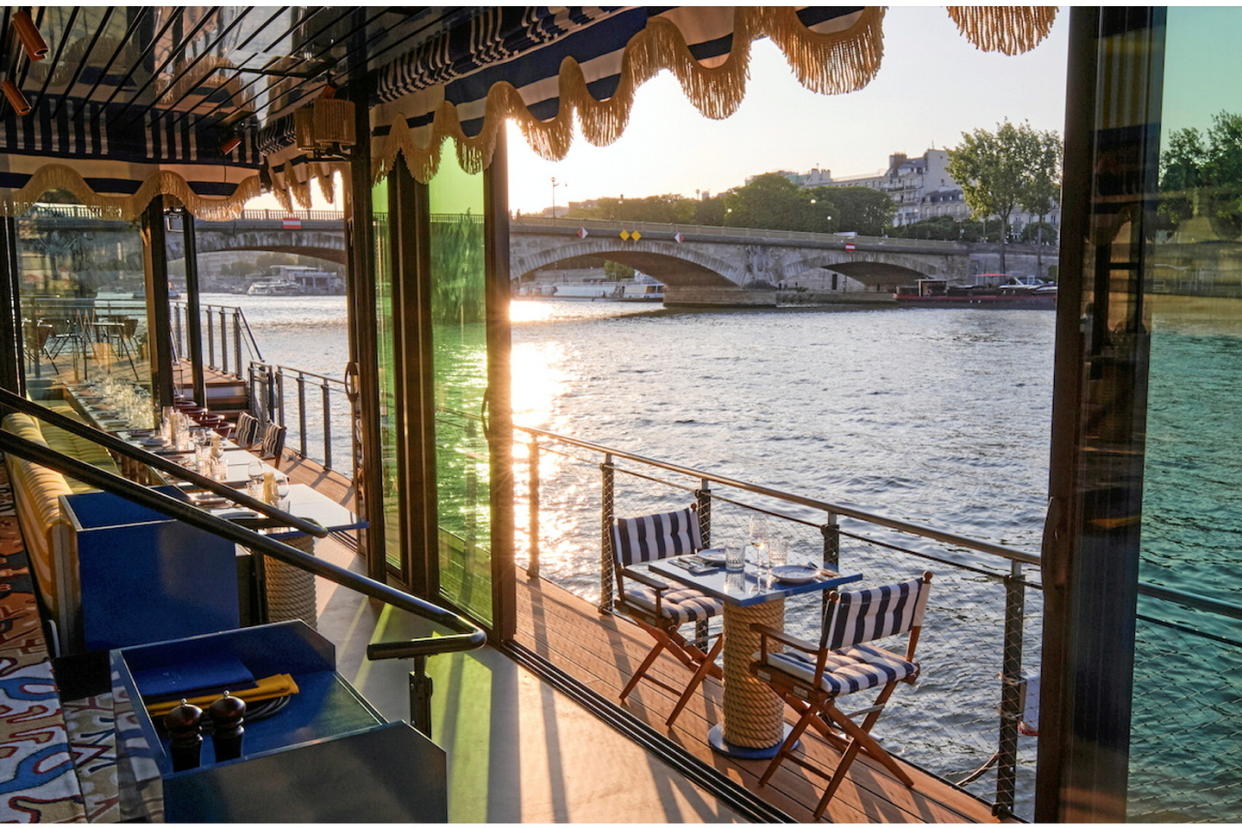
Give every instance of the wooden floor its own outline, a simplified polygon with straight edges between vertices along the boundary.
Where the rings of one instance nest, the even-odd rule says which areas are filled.
[[[608,699],[614,699],[649,650],[652,642],[636,625],[616,616],[601,616],[595,606],[550,583],[519,572],[517,594],[517,640]],[[757,786],[767,762],[731,760],[712,751],[706,741],[709,728],[721,719],[721,686],[708,678],[704,693],[697,695],[670,730],[663,724],[677,698],[652,682],[641,681],[624,707],[683,748],[799,821],[809,821],[824,788],[824,780],[787,761],[765,787]],[[830,805],[825,819],[835,822],[995,822],[989,806],[954,787],[911,766],[908,771],[916,786],[909,790],[880,765],[865,757],[858,758]],[[803,738],[803,756],[829,773],[835,766],[839,753],[812,732]],[[652,671],[674,686],[683,686],[690,673],[671,657],[662,654]],[[890,704],[901,704],[901,687]]]

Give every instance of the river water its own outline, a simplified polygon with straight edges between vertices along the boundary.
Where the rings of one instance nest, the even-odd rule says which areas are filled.
[[[830,311],[782,309],[716,312],[672,312],[612,302],[546,300],[513,302],[513,409],[516,422],[718,474],[1037,553],[1045,503],[1050,415],[1054,314],[1041,311],[897,310]],[[956,779],[984,762],[995,749],[1004,595],[999,579],[936,564],[847,537],[842,544],[841,569],[865,572],[871,584],[911,577],[928,567],[936,572],[928,633],[919,648],[926,678],[889,708],[881,733],[908,733],[894,749],[940,774]],[[599,455],[574,450],[541,456],[541,574],[587,597],[598,596]],[[340,377],[347,354],[344,298],[215,296],[203,300],[242,306],[266,360]],[[617,474],[616,513],[624,516],[685,505],[693,495],[643,478]],[[846,530],[1004,574],[1003,562],[845,522]],[[793,558],[819,557],[823,541],[818,528],[769,519],[769,532],[788,540]],[[750,512],[719,501],[713,506],[713,543],[745,540]],[[819,627],[818,601],[789,602],[787,627],[813,639]],[[527,549],[525,450],[517,448],[518,557]],[[1027,590],[1025,663],[1037,665],[1039,594]],[[1035,740],[1025,739],[1021,752],[1019,805],[1028,814]],[[742,496],[738,498],[822,524],[824,514]],[[343,419],[335,426],[337,457],[348,457]],[[971,788],[986,796],[995,782],[989,773]]]

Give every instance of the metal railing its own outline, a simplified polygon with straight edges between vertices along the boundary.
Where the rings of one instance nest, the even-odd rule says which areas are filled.
[[[360,593],[449,628],[449,635],[429,635],[405,641],[378,642],[367,645],[367,659],[411,659],[414,667],[410,674],[410,724],[431,737],[431,681],[426,674],[426,660],[429,656],[478,649],[486,643],[486,633],[463,616],[326,561],[195,506],[1,429],[1,450],[152,509],[160,513]],[[156,467],[168,461],[0,389],[0,402],[59,427],[69,427],[75,434]],[[328,533],[322,528],[179,467],[167,471],[225,496],[242,505],[272,516],[278,525],[286,525],[319,537]]]
[[[597,601],[601,613],[613,612],[615,593],[609,528],[616,514],[643,514],[697,502],[704,545],[746,536],[745,517],[756,516],[777,524],[772,534],[788,538],[791,546],[817,555],[825,567],[851,572],[889,572],[902,577],[920,567],[937,570],[922,661],[936,667],[926,671],[916,711],[890,710],[888,725],[899,724],[908,732],[950,734],[954,743],[947,749],[921,749],[916,736],[900,751],[907,759],[972,791],[992,779],[990,799],[998,816],[1029,812],[1033,798],[1035,740],[1019,738],[1028,681],[1038,667],[1042,590],[1039,555],[838,504],[739,480],[532,427],[516,426],[515,475],[520,485],[525,470],[525,526],[519,524],[519,549],[524,541],[527,577],[545,577],[547,545],[561,570],[550,577],[583,594],[595,591],[584,583],[583,538],[599,537]],[[1242,607],[1146,583],[1139,593],[1221,619],[1242,619]],[[816,613],[786,609],[792,620],[817,633],[820,620]],[[1173,621],[1173,629],[1219,643],[1221,636]],[[938,708],[945,721],[926,723],[938,714],[928,708]]]
[[[246,367],[253,361],[262,361],[263,357],[242,308],[238,307],[212,304],[201,304],[199,310],[203,344],[203,357],[205,365],[215,370],[241,378],[246,378]],[[172,301],[170,305],[170,326],[174,347],[177,353],[183,355],[189,355],[190,334],[188,305],[182,301]]]
[[[247,378],[252,412],[262,423],[275,422],[287,428],[286,447],[291,447],[300,457],[318,462],[326,469],[337,471],[350,478],[353,472],[352,442],[350,431],[353,409],[344,380],[292,367],[255,361],[250,363]],[[342,458],[348,463],[344,468],[337,468]]]

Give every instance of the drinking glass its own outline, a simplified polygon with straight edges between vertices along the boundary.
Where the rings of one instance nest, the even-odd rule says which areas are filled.
[[[775,537],[769,540],[768,547],[768,554],[770,566],[773,568],[786,565],[788,562],[788,544],[783,538]]]
[[[253,497],[258,497],[262,494],[263,478],[263,466],[261,462],[257,460],[253,460],[247,466],[247,473],[248,481],[247,492]]]
[[[744,570],[745,564],[745,547],[739,544],[730,544],[725,547],[725,567],[727,572],[740,572]]]
[[[290,483],[289,478],[281,472],[277,472],[274,477],[278,502],[278,507],[284,511],[289,511],[290,502],[289,504]]]

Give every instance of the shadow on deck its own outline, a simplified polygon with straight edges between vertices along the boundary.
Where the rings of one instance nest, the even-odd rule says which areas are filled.
[[[612,702],[650,648],[650,640],[637,626],[620,617],[600,614],[596,606],[549,582],[519,573],[517,580],[517,641]],[[623,707],[634,716],[721,773],[798,821],[808,821],[824,789],[825,781],[789,762],[785,762],[765,787],[757,784],[768,760],[736,760],[716,754],[707,744],[708,729],[722,718],[722,686],[710,677],[671,729],[663,724],[677,699],[669,691],[643,680]],[[931,823],[996,822],[989,805],[941,779],[907,764],[916,787],[908,789],[878,763],[860,756],[830,804],[825,819],[838,823],[917,822]],[[803,739],[803,757],[830,773],[840,753],[810,732]],[[689,674],[677,661],[664,653],[656,662],[651,673],[674,686],[683,686]],[[901,704],[900,690],[893,703]]]

